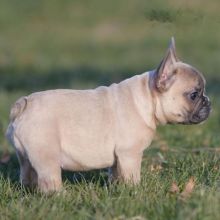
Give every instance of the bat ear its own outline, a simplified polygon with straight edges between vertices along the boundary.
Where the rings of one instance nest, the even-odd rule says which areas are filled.
[[[156,71],[156,87],[157,87],[159,91],[165,91],[171,86],[171,82],[173,82],[173,75],[175,75],[175,72],[172,72],[172,67],[175,63],[179,61],[176,55],[175,42],[174,37],[172,37],[167,51],[165,57],[164,57]]]

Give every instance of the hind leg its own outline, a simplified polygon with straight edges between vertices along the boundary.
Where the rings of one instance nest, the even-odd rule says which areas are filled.
[[[51,192],[60,191],[62,187],[61,169],[57,164],[48,162],[49,161],[45,161],[40,164],[36,165],[36,170],[38,178],[38,186],[41,191],[47,193],[47,192]]]
[[[41,165],[37,167],[38,181],[38,185],[39,189],[43,192],[51,192],[60,191],[62,187],[61,170],[61,168],[54,164],[52,164],[45,162],[47,163],[41,164]]]
[[[22,185],[33,188],[34,187],[37,185],[37,175],[35,171],[31,165],[30,161],[24,155],[18,151],[16,151],[20,166],[20,180]]]
[[[61,169],[58,157],[56,152],[52,152],[46,149],[49,149],[45,147],[41,147],[38,149],[42,149],[36,152],[34,151],[30,151],[29,154],[29,159],[33,167],[37,174],[37,183],[39,190],[46,193],[49,192],[60,191],[62,187],[62,184]],[[35,149],[37,148],[33,148],[31,149]]]
[[[27,156],[25,153],[23,146],[20,141],[18,137],[15,134],[14,128],[12,123],[10,123],[7,130],[6,135],[7,138],[9,142],[14,148],[16,152],[17,157],[19,162],[20,168],[20,181],[24,186],[33,187],[37,182],[37,178],[36,173],[31,165],[30,161],[29,161]]]

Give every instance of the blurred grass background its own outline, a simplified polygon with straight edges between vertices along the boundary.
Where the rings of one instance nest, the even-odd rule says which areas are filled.
[[[219,0],[206,1],[202,0],[189,0],[183,1],[169,0],[165,1],[159,0],[152,1],[148,0],[114,0],[110,1],[96,0],[55,0],[51,1],[41,0],[0,0],[0,122],[2,129],[0,136],[0,155],[8,148],[4,138],[4,131],[7,127],[9,108],[17,98],[35,91],[60,88],[71,88],[80,89],[93,88],[100,85],[108,85],[134,75],[156,68],[164,55],[171,36],[175,37],[178,57],[182,60],[194,66],[202,72],[207,80],[207,92],[212,101],[213,111],[208,121],[201,125],[193,126],[174,126],[160,127],[157,136],[150,149],[146,151],[144,164],[150,163],[163,146],[173,149],[185,149],[189,154],[176,153],[175,155],[165,153],[169,169],[152,177],[146,165],[142,171],[151,177],[146,184],[151,184],[151,187],[159,187],[164,183],[168,183],[174,178],[182,184],[191,175],[195,175],[202,190],[197,192],[190,205],[180,206],[171,199],[166,207],[161,197],[167,186],[163,186],[155,195],[159,205],[154,209],[150,202],[147,208],[135,201],[137,210],[144,210],[154,219],[178,219],[192,219],[191,211],[197,206],[198,218],[203,220],[202,216],[210,216],[204,219],[216,219],[219,213],[219,205],[212,207],[212,215],[207,214],[211,209],[202,209],[211,203],[220,204],[219,183],[220,179],[219,174],[213,167],[220,169],[220,162],[219,153],[214,151],[196,155],[190,153],[195,149],[218,149],[220,145],[220,101],[219,97],[220,89],[220,16],[219,12],[220,6]],[[18,181],[18,165],[14,156],[12,161],[5,165],[0,165],[0,171],[5,178]],[[4,186],[7,192],[5,198],[11,195],[13,200],[18,202],[20,197],[13,197],[14,188]],[[18,206],[10,206],[16,210],[12,218],[17,215],[26,216],[18,211],[24,208],[23,204]],[[151,198],[156,189],[149,188],[145,196]],[[125,213],[124,209],[117,209],[117,205],[111,209],[118,214]],[[55,213],[51,218],[59,220],[61,213]],[[3,211],[9,215],[9,210],[4,202]],[[209,185],[212,189],[212,194],[205,191]],[[207,171],[201,170],[204,162],[207,166]],[[132,216],[132,208],[124,216]],[[207,204],[205,198],[200,195],[203,191],[206,198],[209,198]],[[153,212],[159,210],[161,218]],[[34,202],[34,208],[39,209],[38,204]],[[52,206],[44,200],[47,208]],[[93,216],[95,208],[89,212]],[[46,215],[47,211],[40,213]],[[32,195],[27,199],[33,199]],[[67,208],[66,213],[71,210]],[[100,213],[104,210],[100,208]]]
[[[139,74],[157,67],[164,55],[171,36],[175,36],[178,56],[184,61],[191,64],[204,73],[208,84],[208,93],[212,95],[213,105],[213,114],[217,115],[219,101],[218,97],[220,81],[219,53],[220,49],[220,21],[219,10],[220,4],[218,0],[213,0],[208,3],[204,0],[178,1],[173,0],[165,1],[156,0],[152,1],[140,0],[136,1],[126,0],[113,1],[89,0],[80,1],[76,0],[72,1],[68,0],[64,1],[58,0],[53,1],[15,0],[0,0],[0,101],[1,105],[0,112],[0,121],[5,129],[8,119],[8,112],[11,105],[17,97],[36,91],[57,88],[73,88],[78,89],[93,88],[100,85],[107,85],[122,80],[135,74]],[[216,116],[213,120],[218,120]]]

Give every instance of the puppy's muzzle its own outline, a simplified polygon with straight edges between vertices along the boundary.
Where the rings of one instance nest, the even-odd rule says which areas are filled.
[[[190,124],[196,124],[200,123],[208,118],[209,115],[211,111],[211,103],[208,97],[206,96],[204,96],[201,101],[199,105],[198,106],[198,110],[194,112],[191,116],[189,120]]]

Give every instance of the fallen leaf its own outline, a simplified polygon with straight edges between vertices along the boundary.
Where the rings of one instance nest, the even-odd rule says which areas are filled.
[[[158,164],[159,165],[155,165],[151,164],[150,169],[151,172],[156,171],[160,171],[162,168],[162,166]]]
[[[180,190],[179,189],[178,184],[177,186],[176,182],[173,182],[169,191],[169,192],[174,194],[179,193]]]
[[[182,200],[189,198],[192,193],[195,186],[195,179],[194,177],[190,177],[189,181],[187,182],[184,189],[180,195]]]
[[[218,170],[216,171],[220,170],[218,166],[214,166],[213,168],[215,171]]]
[[[169,150],[169,149],[168,145],[164,144],[160,146],[160,150],[164,152],[170,151]]]

